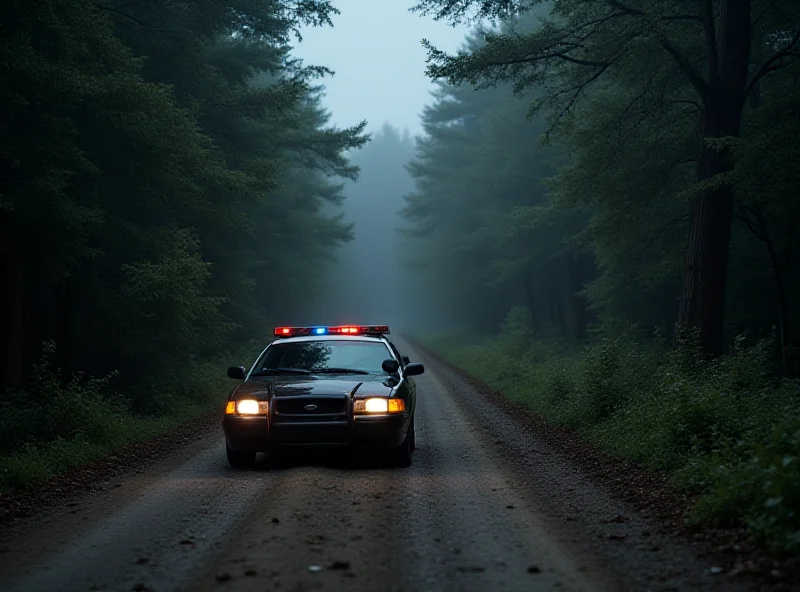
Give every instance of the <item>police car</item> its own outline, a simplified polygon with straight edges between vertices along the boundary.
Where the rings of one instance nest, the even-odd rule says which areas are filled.
[[[228,397],[223,422],[228,462],[234,469],[252,466],[257,452],[275,454],[280,448],[296,446],[337,446],[383,448],[388,461],[394,466],[409,467],[415,440],[414,420],[416,404],[416,389],[413,377],[425,372],[422,364],[410,362],[387,337],[390,328],[385,325],[363,326],[278,327],[274,329],[275,340],[266,347],[249,370],[242,367],[229,367],[228,377],[242,381]]]

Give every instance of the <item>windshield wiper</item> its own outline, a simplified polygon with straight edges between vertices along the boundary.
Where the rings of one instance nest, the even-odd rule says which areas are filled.
[[[368,375],[373,373],[367,371],[354,369],[342,368],[323,368],[312,371],[315,373],[320,374],[349,374]]]
[[[253,372],[253,376],[264,376],[285,374],[308,375],[312,373],[308,370],[299,368],[266,368],[254,373]]]

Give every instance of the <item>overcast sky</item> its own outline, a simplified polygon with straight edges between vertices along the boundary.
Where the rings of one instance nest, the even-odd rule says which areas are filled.
[[[325,78],[326,103],[337,126],[352,126],[366,118],[371,131],[377,130],[385,121],[415,134],[421,131],[419,115],[430,99],[431,82],[425,75],[426,53],[420,42],[425,37],[436,46],[449,52],[457,51],[464,39],[467,31],[465,27],[453,28],[443,22],[435,22],[432,18],[410,13],[408,9],[415,4],[414,0],[335,0],[333,4],[342,12],[333,19],[334,27],[303,29],[303,42],[296,45],[294,53],[309,65],[324,65],[335,71],[335,76]]]

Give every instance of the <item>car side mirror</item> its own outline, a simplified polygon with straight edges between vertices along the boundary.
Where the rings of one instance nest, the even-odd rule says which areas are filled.
[[[401,356],[404,365],[408,365],[410,362],[410,360],[408,356],[405,355]]]
[[[400,365],[398,361],[394,359],[387,359],[382,362],[382,369],[389,374],[395,374],[399,369]]]
[[[244,367],[238,366],[233,366],[228,368],[227,372],[227,376],[232,379],[240,380],[244,380],[246,371]]]
[[[424,373],[424,366],[420,363],[410,363],[405,366],[404,373],[407,376],[413,376],[420,375]]]

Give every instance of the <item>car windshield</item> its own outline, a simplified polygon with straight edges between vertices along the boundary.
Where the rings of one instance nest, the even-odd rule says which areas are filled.
[[[382,368],[382,361],[392,357],[386,345],[380,342],[337,340],[328,341],[306,341],[274,344],[266,350],[254,367],[253,375],[259,376],[282,374],[327,373],[358,374],[385,374]]]

